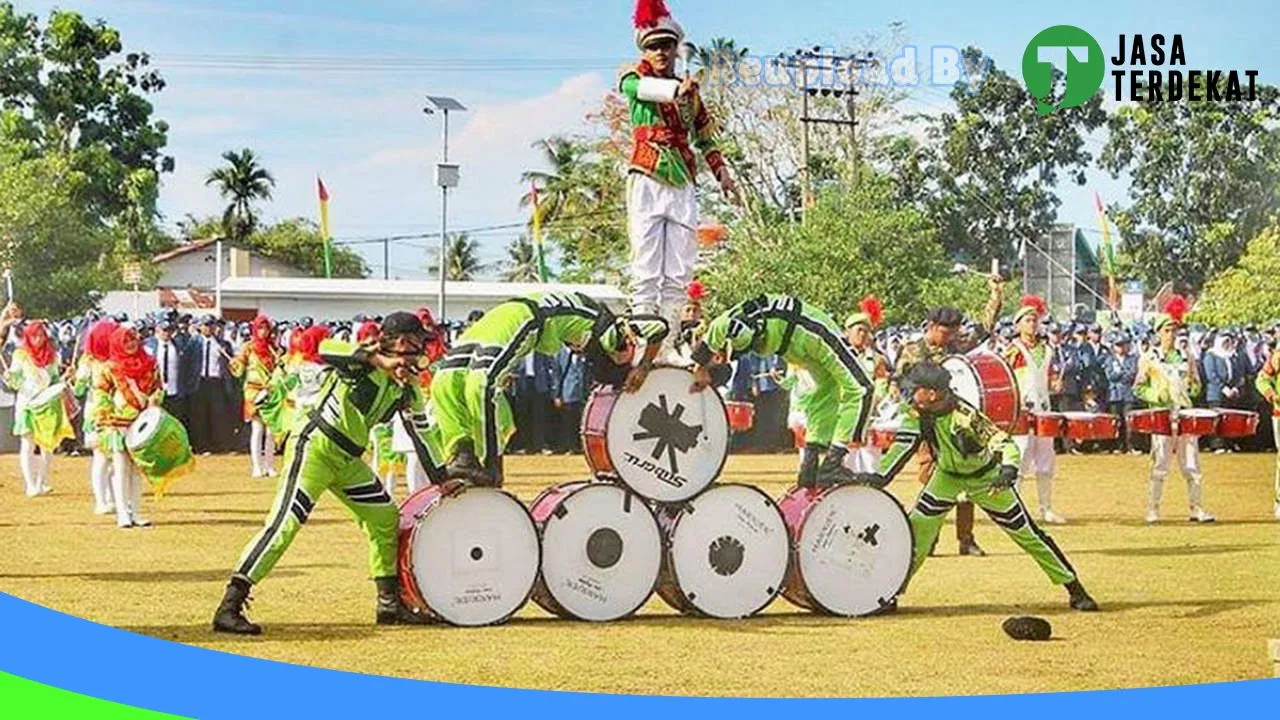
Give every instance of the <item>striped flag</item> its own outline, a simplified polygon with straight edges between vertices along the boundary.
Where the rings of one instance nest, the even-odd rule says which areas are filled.
[[[542,209],[539,203],[538,192],[536,186],[531,185],[532,213],[532,232],[534,248],[540,282],[548,282],[549,274],[545,256],[541,229]]]
[[[1109,288],[1109,301],[1114,309],[1117,301],[1116,290],[1116,265],[1114,251],[1107,214],[1099,195],[1095,192],[1095,204],[1102,238],[1100,246],[1100,262],[1103,275],[1108,278]]]
[[[320,231],[324,244],[325,277],[330,278],[332,274],[331,238],[329,220],[329,194],[321,179],[317,175],[317,186],[319,203],[320,223]]]

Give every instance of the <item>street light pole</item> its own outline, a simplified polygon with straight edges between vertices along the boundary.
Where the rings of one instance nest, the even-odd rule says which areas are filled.
[[[448,204],[449,190],[458,185],[458,165],[449,163],[448,150],[449,116],[450,111],[463,111],[467,109],[453,98],[437,96],[427,96],[428,104],[423,113],[432,114],[436,109],[443,114],[442,157],[436,168],[436,180],[442,191],[440,253],[438,260],[439,270],[439,289],[437,317],[443,322],[447,320],[446,309],[447,260],[448,252]]]

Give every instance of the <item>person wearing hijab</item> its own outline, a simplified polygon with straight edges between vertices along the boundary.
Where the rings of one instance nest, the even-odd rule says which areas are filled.
[[[141,413],[149,407],[160,407],[165,395],[155,360],[143,351],[138,333],[131,328],[119,327],[110,335],[110,353],[106,369],[99,377],[94,389],[99,426],[99,444],[113,456],[112,488],[116,503],[117,526],[121,528],[146,527],[151,524],[140,515],[141,493],[141,476],[124,444],[128,429]]]
[[[100,431],[96,394],[89,391],[98,384],[101,374],[107,371],[110,355],[110,340],[118,325],[114,320],[106,319],[96,323],[90,328],[85,341],[85,348],[76,367],[73,382],[73,391],[76,396],[85,398],[82,419],[82,428],[85,446],[92,451],[90,480],[95,503],[93,513],[103,515],[115,512],[115,501],[111,483],[111,456],[103,448],[100,442]]]
[[[36,320],[27,324],[22,330],[18,344],[4,377],[5,384],[16,392],[15,417],[12,433],[20,439],[19,460],[27,497],[52,493],[49,481],[53,448],[42,448],[38,456],[33,430],[33,409],[29,407],[31,400],[39,393],[59,381],[59,371],[55,348],[43,321]],[[21,311],[14,306],[5,309],[0,336],[7,335],[9,328],[19,320]]]
[[[242,408],[243,420],[251,425],[249,447],[252,466],[252,478],[275,477],[274,458],[275,441],[270,429],[266,427],[258,403],[263,391],[268,388],[279,361],[273,340],[274,328],[268,317],[258,315],[249,326],[249,339],[239,350],[229,365],[229,371],[235,377],[243,379],[243,393]]]

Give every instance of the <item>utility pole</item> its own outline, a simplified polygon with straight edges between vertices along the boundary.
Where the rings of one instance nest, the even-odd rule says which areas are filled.
[[[448,145],[449,115],[450,111],[466,111],[465,107],[454,98],[439,96],[427,96],[428,106],[423,108],[424,113],[429,115],[437,111],[443,113],[442,157],[436,166],[436,181],[442,192],[441,211],[441,223],[438,312],[437,316],[440,322],[446,322],[446,292],[448,241],[448,197],[450,189],[457,187],[459,180],[459,166],[448,162]]]
[[[390,240],[388,238],[383,240],[384,250],[383,254],[384,258],[384,280],[389,280],[389,246]]]

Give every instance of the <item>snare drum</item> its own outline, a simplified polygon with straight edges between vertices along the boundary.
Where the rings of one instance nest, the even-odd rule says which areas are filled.
[[[667,367],[653,369],[637,393],[623,393],[615,388],[603,386],[593,392],[584,410],[581,437],[588,464],[597,477],[616,479],[644,498],[665,503],[687,501],[708,486],[719,476],[727,457],[729,428],[724,402],[713,388],[705,388],[696,394],[689,391],[695,379],[689,370]]]
[[[1013,430],[1021,409],[1020,394],[1013,371],[1003,359],[987,352],[973,355],[948,357],[942,363],[942,367],[951,373],[951,387],[958,397],[978,409],[1001,429],[1007,431]]]
[[[750,431],[754,424],[755,409],[753,403],[745,402],[727,401],[725,405],[730,428],[735,432],[744,433]]]
[[[592,621],[610,621],[629,616],[641,607],[653,593],[657,581],[662,555],[662,540],[656,520],[644,501],[625,488],[611,483],[574,482],[556,486],[543,491],[532,504],[531,513],[541,536],[542,552],[541,569],[531,597],[539,606],[560,617]]]
[[[1041,437],[1059,437],[1065,434],[1067,426],[1065,414],[1052,412],[1033,412],[1025,414],[1029,417],[1027,422],[1029,434]]]
[[[1169,436],[1173,434],[1172,413],[1167,409],[1144,409],[1129,412],[1127,416],[1128,426],[1132,432],[1146,434]]]
[[[1221,437],[1236,438],[1252,437],[1256,434],[1260,416],[1254,412],[1238,410],[1223,409],[1219,411],[1219,421],[1217,431],[1217,435]]]
[[[1215,410],[1191,408],[1180,410],[1177,416],[1177,431],[1179,435],[1196,436],[1211,436],[1216,434],[1218,430],[1219,412]]]
[[[666,540],[657,593],[672,607],[684,613],[730,619],[747,617],[762,611],[780,592],[788,565],[788,544],[785,524],[777,505],[759,489],[747,485],[727,484],[710,488],[688,502],[659,509],[658,519]]]
[[[458,626],[480,626],[501,623],[520,609],[530,596],[540,564],[540,548],[533,520],[523,505],[511,495],[498,489],[473,487],[457,480],[429,486],[409,496],[400,507],[398,566],[403,600],[408,607]]]
[[[171,481],[189,472],[194,464],[194,459],[186,429],[177,419],[160,408],[152,407],[142,412],[129,428],[125,438],[125,446],[139,472],[154,485],[157,493],[161,493]]]
[[[882,490],[865,486],[845,485],[825,488],[794,488],[781,500],[780,507],[788,527],[791,545],[791,561],[783,591],[784,597],[801,608],[842,616],[861,616],[873,613],[892,602],[905,587],[912,561],[914,541],[907,515],[895,498]]]
[[[1119,418],[1110,414],[1079,412],[1067,412],[1063,414],[1065,421],[1065,433],[1067,438],[1078,441],[1100,441],[1113,440],[1119,437],[1120,429]]]

